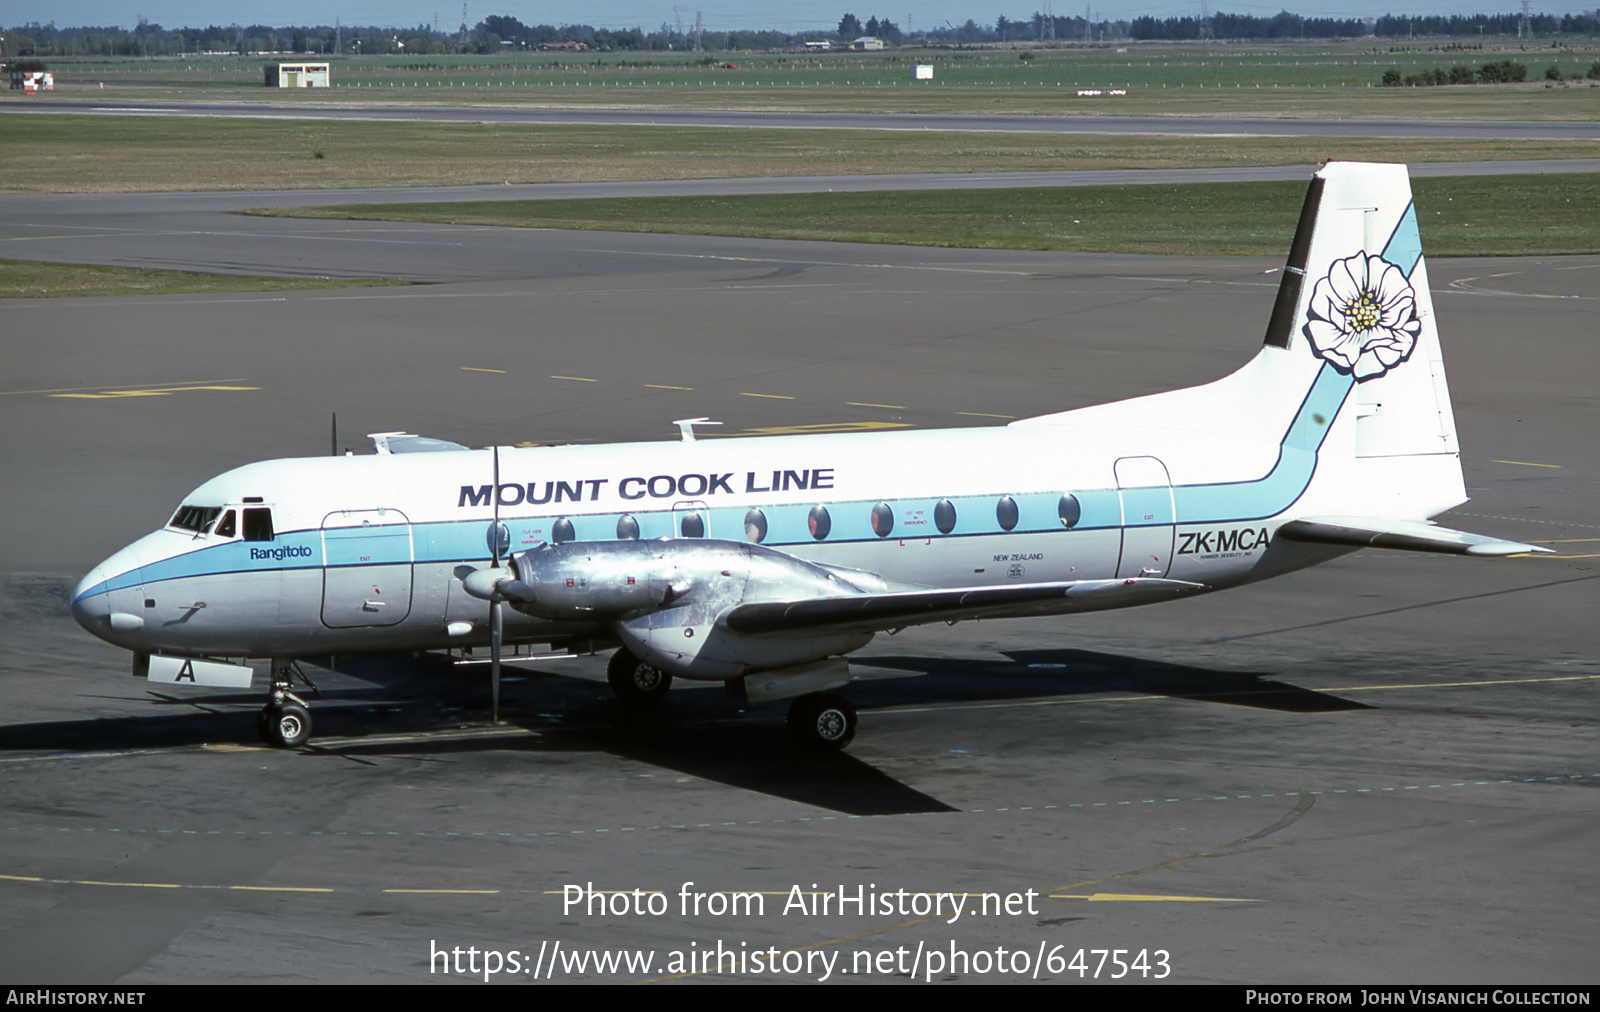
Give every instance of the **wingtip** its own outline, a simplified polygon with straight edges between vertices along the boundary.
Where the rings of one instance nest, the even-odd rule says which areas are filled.
[[[1492,543],[1472,546],[1466,550],[1466,554],[1475,556],[1504,557],[1526,557],[1538,555],[1558,555],[1553,549],[1530,545],[1510,543]]]

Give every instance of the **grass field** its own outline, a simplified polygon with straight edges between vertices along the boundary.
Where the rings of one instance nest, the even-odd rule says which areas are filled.
[[[509,54],[493,56],[343,57],[333,63],[333,88],[323,90],[270,91],[262,86],[263,58],[214,57],[147,60],[53,61],[58,97],[111,99],[333,102],[748,109],[797,111],[1050,113],[1055,114],[1354,116],[1492,119],[1600,119],[1597,83],[1581,80],[1546,86],[1544,71],[1554,65],[1567,77],[1581,77],[1600,56],[1596,39],[1563,40],[1559,45],[1492,38],[1480,49],[1449,49],[1420,42],[1400,45],[1370,39],[1347,42],[1284,42],[1276,45],[1134,43],[1051,49],[892,50],[879,53],[773,53]],[[1530,84],[1406,89],[1377,87],[1385,69],[1406,73],[1510,58],[1529,67]],[[916,62],[935,66],[934,81],[910,81],[908,68]],[[1078,96],[1078,89],[1127,89],[1126,96]]]
[[[858,54],[526,54],[489,57],[369,57],[335,60],[333,89],[284,92],[261,87],[261,57],[52,62],[59,89],[51,96],[0,98],[26,115],[6,115],[0,153],[0,192],[73,192],[315,188],[816,175],[1289,165],[1340,159],[1417,162],[1600,157],[1600,139],[1566,142],[1023,134],[860,130],[738,130],[667,127],[536,126],[48,113],[56,99],[478,105],[960,113],[1017,113],[1600,121],[1600,83],[1581,78],[1600,57],[1595,40],[1565,40],[1561,46],[1491,39],[1482,49],[1364,42],[1264,46],[1140,44],[1027,50],[1023,47]],[[1146,252],[1279,254],[1298,205],[1301,184],[1241,186],[838,194],[773,197],[350,208],[347,215],[579,228],[634,229],[952,245]],[[1577,176],[1416,181],[1424,232],[1437,255],[1600,251],[1600,180]],[[163,272],[72,273],[57,265],[0,265],[0,289],[11,294],[207,290],[194,277]],[[1522,85],[1401,88],[1375,86],[1390,67],[1407,73],[1504,59],[1526,64],[1531,80]],[[934,64],[933,82],[909,81],[912,63]],[[1127,89],[1124,97],[1079,95],[1095,89]],[[238,290],[244,279],[222,278],[208,283]],[[1541,80],[1553,64],[1567,81]]]
[[[809,194],[759,196],[496,202],[479,204],[355,205],[284,212],[303,216],[726,235],[987,248],[1040,249],[1186,255],[1274,255],[1283,253],[1295,226],[1306,186],[1296,182],[1275,183]],[[1459,178],[1413,180],[1421,230],[1431,256],[1600,253],[1600,185],[1592,174]]]
[[[1418,162],[1600,157],[1600,139],[1576,142],[1293,138],[1175,138],[1158,136],[1010,134],[915,131],[725,129],[668,127],[540,126],[163,117],[33,115],[6,117],[0,153],[0,192],[56,192],[316,188],[807,175],[1238,166],[1309,164],[1332,159]]]
[[[398,280],[254,277],[7,260],[0,260],[0,298],[40,298],[262,291],[315,288],[340,288],[405,283]]]

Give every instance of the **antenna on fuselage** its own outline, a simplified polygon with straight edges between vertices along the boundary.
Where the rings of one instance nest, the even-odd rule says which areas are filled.
[[[331,436],[330,455],[334,456],[338,456],[337,417],[336,411],[331,414]]]

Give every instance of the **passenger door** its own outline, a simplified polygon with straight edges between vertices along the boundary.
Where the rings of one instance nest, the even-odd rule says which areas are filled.
[[[327,515],[322,524],[324,568],[324,589],[321,615],[323,624],[331,628],[377,627],[395,625],[407,618],[411,605],[414,554],[409,519],[397,509],[338,511]]]
[[[1174,538],[1175,509],[1170,477],[1164,463],[1154,456],[1119,458],[1114,466],[1121,506],[1122,544],[1116,578],[1165,577],[1170,567]]]

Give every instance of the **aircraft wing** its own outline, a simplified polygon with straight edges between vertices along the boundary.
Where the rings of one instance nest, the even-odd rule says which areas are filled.
[[[1550,549],[1450,529],[1428,522],[1394,520],[1366,517],[1330,517],[1303,517],[1279,527],[1278,536],[1302,542],[1386,548],[1438,553],[1483,556],[1503,556],[1528,553],[1550,553]]]
[[[885,593],[739,604],[728,611],[719,622],[736,634],[755,634],[827,629],[838,631],[874,631],[942,621],[1013,617],[1097,610],[1167,600],[1206,589],[1205,585],[1181,580],[1139,578],[1131,579],[1095,580]]]

